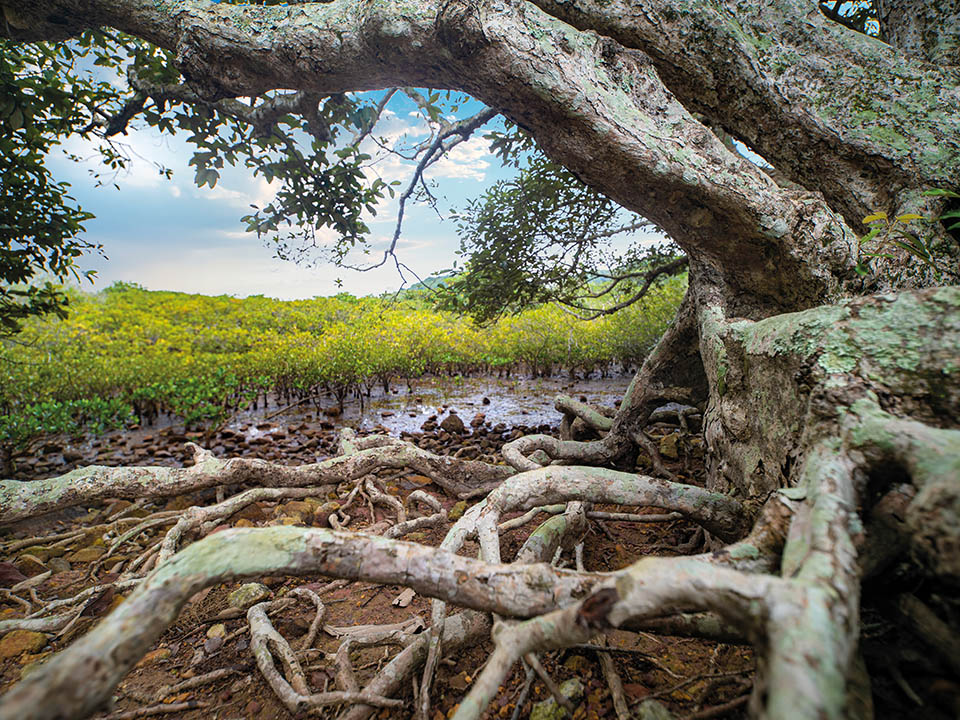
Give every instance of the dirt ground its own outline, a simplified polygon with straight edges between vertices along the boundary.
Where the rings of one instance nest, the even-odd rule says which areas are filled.
[[[96,717],[137,717],[138,709],[164,704],[165,717],[214,720],[291,718],[262,677],[251,656],[246,615],[230,608],[226,598],[241,582],[208,588],[194,596],[171,628],[118,687],[112,707]],[[122,517],[143,517],[159,509],[179,509],[215,501],[213,491],[135,508],[123,500],[21,523],[0,537],[0,589],[50,571],[49,578],[33,589],[38,603],[74,595],[86,588],[110,583],[127,564],[160,539],[168,526],[150,528],[109,554],[111,523]],[[743,717],[756,663],[751,647],[619,631],[608,636],[608,650],[623,683],[624,695],[635,711],[643,700],[655,699],[678,718]],[[955,717],[957,686],[951,680],[931,674],[900,632],[866,609],[865,649],[868,668],[884,670],[872,686],[878,717],[908,717],[924,701],[926,718]],[[266,420],[226,430],[204,441],[216,455],[258,457],[288,464],[310,463],[335,451],[338,426],[333,417],[304,415],[291,425]],[[616,570],[648,554],[671,555],[703,551],[702,538],[693,524],[678,521],[646,523],[593,520],[583,543],[586,570]],[[401,622],[416,616],[429,620],[429,599],[418,596],[402,608],[401,587],[355,583],[333,588],[324,577],[261,577],[274,599],[304,585],[319,593],[327,609],[325,624],[333,626]],[[152,464],[154,457],[175,465],[187,459],[184,441],[205,439],[172,427],[112,434],[64,457],[55,447],[20,466],[25,477],[53,475],[82,464]],[[90,599],[81,619],[66,631],[9,642],[9,635],[0,640],[0,691],[5,689],[81,635],[125,598],[123,592],[110,589]],[[501,444],[522,434],[556,428],[490,425],[480,409],[463,433],[449,433],[437,427],[440,418],[428,419],[424,430],[404,437],[435,452],[495,461]],[[595,647],[578,647],[543,655],[543,665],[557,684],[576,677],[585,689],[574,713],[574,719],[615,717],[610,691]],[[449,717],[483,664],[491,646],[485,644],[442,660],[433,693],[433,720]],[[406,536],[406,540],[437,546],[464,507],[420,475],[391,471],[379,475],[388,492],[400,498],[419,488],[439,498],[453,517],[448,524]],[[527,717],[551,695],[539,679],[522,696],[527,674],[519,664],[487,710],[488,718]],[[220,528],[323,522],[302,512],[303,502],[258,502],[233,516]],[[332,656],[340,641],[322,631],[304,668],[313,692],[335,688]],[[703,471],[697,444],[676,447],[671,428],[659,428],[672,470],[685,482],[699,484]],[[274,626],[295,648],[307,632],[316,610],[302,601],[273,618]],[[373,647],[351,657],[362,683],[370,678],[397,650]],[[504,537],[503,557],[509,559],[547,515],[543,514]],[[383,518],[373,505],[358,507],[348,529],[358,531]],[[29,611],[22,603],[0,593],[0,619],[20,617]],[[224,673],[199,687],[171,693],[164,689],[219,669]],[[404,707],[379,711],[379,718],[411,716],[412,689],[407,687]],[[43,538],[77,528],[91,528],[82,538],[66,543]],[[601,507],[613,512],[658,513],[654,508]],[[477,545],[468,542],[460,553],[476,557]],[[25,547],[23,538],[37,538]],[[337,707],[325,712],[334,718]]]

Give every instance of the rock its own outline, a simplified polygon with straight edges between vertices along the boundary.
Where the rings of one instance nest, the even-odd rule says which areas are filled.
[[[634,712],[634,716],[635,720],[675,720],[673,714],[662,704],[654,699],[642,701],[637,707]]]
[[[262,507],[259,503],[252,503],[239,511],[232,516],[235,518],[241,518],[256,522],[263,521],[267,519]]]
[[[166,660],[171,657],[172,653],[169,648],[159,648],[147,653],[136,665],[137,668],[145,667]]]
[[[558,704],[554,698],[551,697],[543,701],[534,704],[529,716],[530,720],[560,720],[568,715],[566,710]],[[573,678],[564,682],[560,687],[560,691],[563,696],[569,699],[575,704],[583,697],[584,691],[583,685],[579,679]]]
[[[85,563],[93,562],[100,558],[106,551],[104,547],[91,546],[81,549],[68,556],[67,560],[72,563],[76,562]]]
[[[260,583],[247,583],[238,587],[229,594],[227,599],[230,606],[242,610],[246,610],[253,605],[263,601],[270,597],[270,590],[264,585]]]
[[[37,557],[27,553],[25,553],[19,556],[15,564],[17,569],[23,574],[30,577],[46,572],[48,569],[44,563]]]
[[[294,500],[283,504],[280,508],[281,514],[294,518],[307,525],[312,521],[316,507],[310,503],[300,500]]]
[[[206,654],[210,655],[220,650],[224,643],[224,637],[208,637],[203,644],[203,649]]]
[[[0,587],[6,588],[10,588],[22,581],[27,579],[27,576],[18,570],[16,566],[8,562],[0,562]]]
[[[489,397],[483,397],[482,402],[482,404],[486,406],[491,404],[491,401]]]
[[[675,460],[679,458],[678,447],[679,434],[675,433],[662,437],[659,444],[659,452],[664,457]]]
[[[24,630],[15,630],[6,634],[0,641],[0,660],[15,658],[27,653],[35,654],[44,648],[47,643],[47,638],[43,633]]]
[[[70,463],[79,461],[83,459],[83,455],[79,452],[75,450],[71,449],[65,449],[62,454],[62,456],[65,462]]]
[[[256,527],[255,523],[245,518],[241,518],[234,523],[234,527],[239,528],[247,528]]]
[[[222,623],[218,623],[213,625],[207,630],[206,635],[209,638],[219,637],[222,638],[226,635],[226,626]]]
[[[486,419],[484,413],[477,413],[472,420],[470,424],[475,429],[481,427],[485,423]]]
[[[452,507],[448,515],[449,521],[455,522],[461,518],[467,508],[467,501],[460,501]]]
[[[56,573],[69,572],[72,568],[71,563],[64,558],[58,557],[57,558],[53,558],[47,563],[48,567]]]
[[[564,662],[564,667],[576,673],[585,673],[589,667],[589,661],[582,655],[573,655]]]

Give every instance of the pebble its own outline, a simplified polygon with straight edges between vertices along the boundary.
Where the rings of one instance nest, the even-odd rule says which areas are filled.
[[[45,647],[47,643],[46,634],[25,630],[15,630],[6,634],[0,641],[0,660],[15,658],[27,653],[36,654]]]
[[[228,596],[228,602],[231,607],[242,610],[247,610],[253,605],[263,601],[270,597],[270,591],[264,584],[258,583],[246,583],[233,590]]]

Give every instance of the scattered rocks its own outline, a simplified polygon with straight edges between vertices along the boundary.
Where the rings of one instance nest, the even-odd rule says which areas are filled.
[[[0,660],[16,658],[26,653],[36,654],[47,645],[47,638],[43,633],[24,630],[15,630],[4,635],[0,642]]]
[[[465,426],[462,420],[458,415],[451,411],[446,418],[443,419],[440,424],[440,428],[446,432],[459,435],[465,433]]]
[[[0,587],[6,588],[10,588],[20,582],[27,579],[27,576],[20,571],[16,566],[8,562],[0,562]]]
[[[567,711],[551,697],[543,701],[534,704],[529,716],[530,720],[559,720],[567,716]],[[561,694],[575,704],[584,696],[584,688],[582,682],[575,677],[564,682],[560,687]]]
[[[642,701],[637,707],[634,712],[634,718],[637,720],[675,720],[673,714],[661,703],[654,699]]]
[[[269,598],[271,594],[269,589],[264,585],[260,583],[247,583],[240,586],[229,594],[227,599],[230,606],[240,610],[246,610],[253,605],[263,601]]]
[[[161,662],[170,658],[173,652],[168,648],[158,648],[147,653],[136,665],[137,668],[149,666]]]
[[[72,567],[70,562],[66,559],[61,557],[53,558],[47,563],[49,568],[56,573],[67,572],[71,571]]]
[[[679,458],[678,445],[679,437],[679,433],[672,433],[661,438],[658,449],[661,455],[666,458],[675,460]]]
[[[93,562],[100,558],[106,551],[104,547],[94,546],[91,546],[81,549],[68,556],[67,560],[71,563],[77,562],[82,563],[88,563]]]

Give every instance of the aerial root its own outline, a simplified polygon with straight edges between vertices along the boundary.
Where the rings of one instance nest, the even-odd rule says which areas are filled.
[[[87,466],[53,478],[25,482],[10,480],[0,480],[0,506],[5,509],[0,524],[5,526],[52,511],[79,505],[88,505],[111,498],[136,499],[178,496],[209,488],[246,484],[265,488],[333,486],[356,479],[382,469],[407,469],[425,475],[456,498],[473,496],[491,489],[515,472],[507,467],[437,455],[407,442],[383,436],[345,441],[356,451],[312,464],[289,466],[248,458],[222,459],[192,443],[187,444],[194,454],[194,464],[189,468]]]

